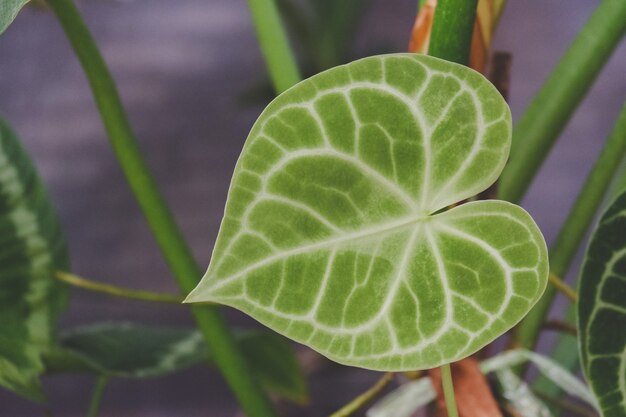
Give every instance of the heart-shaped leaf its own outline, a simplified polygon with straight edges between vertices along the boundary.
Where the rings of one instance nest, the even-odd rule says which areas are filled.
[[[67,267],[66,245],[57,216],[33,165],[18,139],[6,124],[0,118],[0,385],[32,400],[44,400],[37,376],[44,370],[40,355],[51,343],[56,325],[56,317],[65,306],[67,287],[51,277],[55,269]]]
[[[372,369],[401,370],[431,368],[471,354],[516,324],[540,297],[547,282],[547,254],[544,239],[530,216],[520,207],[501,201],[476,201],[440,213],[436,212],[488,188],[499,175],[508,156],[511,122],[508,107],[494,87],[481,75],[465,67],[430,57],[411,54],[397,54],[367,58],[320,73],[282,94],[265,109],[251,131],[234,173],[223,221],[207,274],[186,300],[192,302],[218,302],[238,308],[282,334],[307,345],[338,362]]]
[[[589,245],[584,263],[579,286],[578,323],[581,356],[584,372],[597,398],[603,417],[626,417],[626,192],[621,194],[603,215]]]

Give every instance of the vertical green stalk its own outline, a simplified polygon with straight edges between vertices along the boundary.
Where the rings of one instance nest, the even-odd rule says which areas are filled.
[[[49,4],[56,15],[72,46],[86,74],[111,143],[132,190],[164,255],[183,293],[188,294],[198,282],[201,272],[152,176],[143,158],[125,113],[114,82],[102,57],[90,33],[72,0],[49,0]],[[190,309],[220,369],[244,411],[250,416],[261,417],[275,416],[271,404],[256,381],[248,371],[245,359],[217,308],[206,306],[195,306]]]
[[[296,61],[295,57],[292,51],[276,5],[275,0],[248,0],[248,4],[261,48],[264,57],[273,83],[278,95],[297,83],[302,80]]]
[[[95,386],[93,391],[86,417],[96,417],[99,413],[102,401],[103,395],[109,380],[109,377],[105,375],[99,375],[96,380]]]
[[[448,417],[458,417],[458,412],[456,403],[451,370],[450,364],[446,364],[440,367],[441,372],[442,388],[443,386],[444,397],[448,415]]]
[[[554,245],[555,248],[561,248],[552,263],[554,268],[560,268],[565,271],[576,252],[578,245],[574,245],[566,241],[568,237],[563,230],[567,228],[572,231],[572,238],[582,237],[589,224],[568,226],[569,221],[574,222],[572,218],[591,217],[598,209],[608,191],[609,185],[618,171],[626,153],[626,102],[622,109],[605,147],[588,179],[583,192],[587,186],[595,188],[595,194],[590,196],[594,201],[583,202],[579,205],[576,203]],[[555,346],[550,355],[567,369],[573,370],[579,363],[579,350],[571,348],[576,345],[576,338],[566,334],[560,334]],[[561,389],[547,378],[540,376],[532,386],[544,394],[555,397],[561,393]],[[567,309],[564,320],[571,323],[576,321],[576,311],[575,304],[570,304]],[[549,306],[543,305],[548,303],[545,295],[538,305],[544,310],[543,323],[547,315]],[[597,167],[602,167],[605,163],[605,172],[595,172]],[[528,327],[534,327],[531,322]],[[550,302],[554,297],[552,293]]]
[[[347,63],[342,61],[348,54],[350,46],[356,33],[356,30],[361,18],[369,4],[371,0],[333,0],[333,5],[329,19],[329,28],[325,31],[327,35],[325,38],[327,42],[333,42],[335,45],[327,45],[326,50],[329,52],[324,55],[330,55],[326,68]],[[329,51],[334,51],[331,55]]]
[[[626,103],[622,109],[615,126],[608,138],[604,147],[575,202],[550,251],[550,257],[551,271],[560,278],[565,276],[580,244],[613,178],[626,151]],[[548,286],[544,295],[522,322],[518,328],[517,337],[522,346],[530,349],[534,347],[540,331],[548,313],[556,292],[555,286]]]
[[[476,13],[477,0],[439,0],[435,9],[435,13],[429,47],[429,55],[466,65],[468,62]]]
[[[520,201],[557,138],[600,71],[623,36],[626,29],[626,0],[603,0],[576,37],[514,128],[510,160],[503,172],[499,184],[499,198],[513,202]]]

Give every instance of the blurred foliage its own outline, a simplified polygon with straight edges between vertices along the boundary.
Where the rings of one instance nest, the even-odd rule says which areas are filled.
[[[186,328],[162,326],[151,326],[128,322],[105,322],[80,327],[63,332],[60,337],[58,346],[50,350],[46,356],[46,368],[49,373],[88,372],[114,377],[134,378],[155,377],[171,373],[203,363],[214,364],[212,356],[201,334],[196,330]],[[288,340],[282,336],[265,331],[241,331],[236,331],[236,338],[254,374],[268,391],[291,401],[302,403],[308,401],[308,393],[306,381],[293,350]]]
[[[302,66],[306,75],[311,75],[335,66],[346,63],[352,60],[353,45],[363,16],[372,0],[278,0],[278,5],[298,50],[301,55]]]
[[[0,322],[2,326],[0,337],[0,385],[32,400],[43,401],[44,397],[38,378],[44,369],[41,355],[53,342],[57,317],[66,305],[66,286],[51,278],[56,268],[66,268],[68,263],[66,245],[58,218],[41,180],[24,148],[15,134],[5,122],[0,119]]]
[[[304,78],[308,77],[335,66],[347,63],[355,59],[355,43],[360,25],[367,10],[372,0],[277,0],[278,7],[290,35],[290,39],[298,55],[299,65]],[[264,103],[276,96],[268,77],[265,76],[246,88],[240,96],[241,102],[245,105]],[[384,51],[388,49],[379,48]]]

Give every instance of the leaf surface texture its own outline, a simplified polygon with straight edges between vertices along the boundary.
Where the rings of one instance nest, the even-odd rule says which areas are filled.
[[[585,259],[579,287],[578,323],[581,358],[585,375],[597,398],[603,417],[626,417],[626,193],[622,193],[603,215],[592,237]]]
[[[4,121],[0,121],[0,385],[32,400],[44,401],[38,378],[43,369],[41,354],[51,344],[56,326],[56,318],[66,305],[67,287],[53,279],[54,270],[67,267],[66,245],[58,218],[40,179],[30,159],[14,133]]]
[[[547,258],[544,239],[530,216],[520,207],[501,201],[481,201],[464,204],[444,212],[440,210],[483,191],[496,180],[508,156],[511,127],[509,108],[494,87],[479,74],[465,67],[430,57],[411,54],[393,54],[362,59],[318,74],[282,94],[268,106],[253,126],[235,170],[222,224],[207,274],[187,299],[192,302],[212,301],[236,307],[278,332],[307,345],[338,362],[371,369],[390,370],[425,369],[468,356],[510,328],[523,317],[546,288]]]

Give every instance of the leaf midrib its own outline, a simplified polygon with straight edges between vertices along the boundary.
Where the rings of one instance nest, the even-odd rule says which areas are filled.
[[[422,223],[426,223],[434,219],[439,215],[425,215],[422,214],[405,217],[399,220],[381,224],[365,229],[361,229],[355,232],[350,232],[340,236],[336,236],[317,242],[303,246],[301,246],[274,254],[250,265],[226,277],[212,277],[215,284],[211,289],[215,290],[227,285],[234,280],[258,268],[288,257],[309,252],[314,250],[332,246],[354,240],[359,240],[379,235],[383,236],[397,230]],[[192,293],[184,302],[193,301]],[[211,276],[211,265],[206,275]]]

